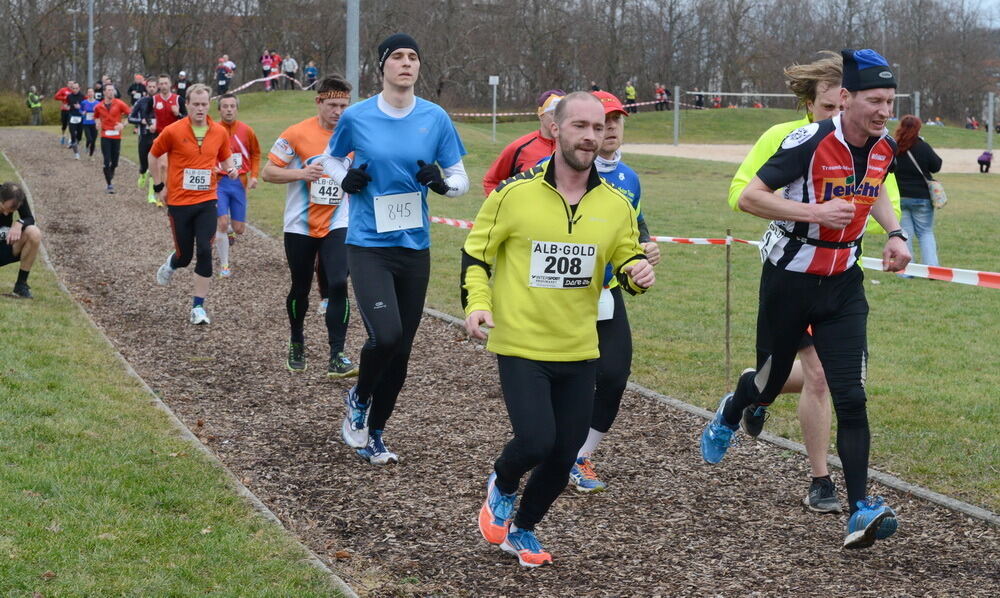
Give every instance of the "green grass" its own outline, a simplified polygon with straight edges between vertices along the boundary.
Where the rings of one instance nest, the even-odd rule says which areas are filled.
[[[29,279],[36,297],[32,302],[0,296],[0,326],[5,340],[0,345],[0,571],[0,596],[151,596],[335,596],[325,574],[305,562],[305,553],[285,531],[262,517],[229,486],[223,472],[174,432],[165,415],[151,407],[149,397],[118,363],[111,350],[65,294],[59,290],[53,272],[38,261]],[[8,293],[18,270],[14,265],[0,269],[0,289]],[[9,165],[0,158],[0,180],[17,180]]]

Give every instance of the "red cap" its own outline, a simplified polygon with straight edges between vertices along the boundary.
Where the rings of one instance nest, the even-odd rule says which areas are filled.
[[[604,107],[605,115],[606,115],[618,112],[628,117],[628,113],[624,108],[622,103],[616,96],[609,92],[603,91],[593,91],[592,94],[600,100]]]

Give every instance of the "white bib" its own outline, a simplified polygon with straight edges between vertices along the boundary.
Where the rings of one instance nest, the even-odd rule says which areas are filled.
[[[762,237],[760,243],[759,248],[761,260],[763,262],[767,261],[769,254],[774,247],[785,235],[784,230],[773,221],[769,225]]]
[[[211,171],[207,169],[197,169],[185,168],[183,174],[183,189],[195,191],[205,191],[210,190],[211,178]]]
[[[94,116],[93,112],[89,112],[85,114],[85,119],[83,120],[93,121],[94,117]]]
[[[79,116],[70,116],[69,120],[70,124],[77,124],[81,123],[83,117]]]
[[[419,228],[423,227],[421,197],[420,192],[414,192],[374,197],[374,207],[376,222],[376,231],[380,233]]]
[[[105,136],[110,137],[116,137],[119,135],[119,131],[116,129],[113,129],[109,130],[105,130]]]
[[[560,289],[569,289],[586,288],[591,284],[596,264],[597,245],[586,244],[532,241],[531,249],[530,272],[528,284],[532,287]]]
[[[597,320],[600,321],[609,320],[613,318],[615,305],[614,304],[614,298],[609,288],[603,288],[598,304],[598,315]]]
[[[243,162],[243,154],[239,152],[233,152],[232,155],[232,159],[234,166],[238,169],[242,168]]]
[[[331,178],[327,177],[323,177],[310,184],[310,202],[314,204],[323,205],[339,205],[343,198],[343,193],[339,185]]]

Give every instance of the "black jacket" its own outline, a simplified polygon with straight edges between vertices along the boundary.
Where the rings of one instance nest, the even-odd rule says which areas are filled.
[[[930,199],[930,195],[924,175],[933,179],[933,173],[939,172],[942,166],[942,161],[929,144],[920,137],[908,151],[915,158],[923,173],[919,172],[906,152],[898,152],[896,159],[896,176],[901,198]]]
[[[22,222],[22,227],[27,228],[35,223],[32,213],[28,204],[28,200],[26,199],[16,211],[18,215],[18,219]],[[6,215],[0,213],[0,227],[10,227],[13,223],[15,221],[13,213]]]

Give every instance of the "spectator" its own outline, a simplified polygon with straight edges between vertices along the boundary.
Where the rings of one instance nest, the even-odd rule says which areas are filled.
[[[262,75],[265,79],[270,76],[273,59],[269,50],[265,50],[260,59]],[[265,80],[265,91],[270,91],[271,87],[271,83],[269,80]]]
[[[37,126],[41,125],[42,119],[42,96],[37,94],[37,90],[35,86],[31,86],[27,95],[26,104],[31,113],[31,126]]]
[[[665,107],[667,111],[672,110],[672,92],[668,86],[664,86],[665,96]]]
[[[20,261],[20,266],[12,294],[20,298],[31,299],[32,295],[27,281],[31,268],[38,253],[42,236],[35,223],[24,192],[20,186],[12,182],[5,182],[0,187],[0,267]],[[17,210],[19,219],[14,221],[13,214]]]
[[[625,101],[625,106],[627,113],[632,114],[637,113],[636,103],[637,97],[637,93],[632,81],[628,80],[624,89]]]
[[[654,93],[656,104],[655,102],[654,107],[655,111],[661,111],[665,110],[666,97],[665,88],[659,83],[654,83]]]
[[[934,209],[927,181],[931,179],[931,174],[940,171],[943,162],[929,144],[918,135],[921,127],[920,119],[912,115],[907,115],[902,118],[894,136],[898,146],[896,175],[900,191],[902,212],[901,225],[909,238],[907,241],[912,255],[913,236],[919,240],[921,252],[921,263],[932,266],[939,266],[935,237],[933,231]]]
[[[592,80],[591,83],[591,91],[599,91],[601,90],[599,86],[597,85],[596,81]]]
[[[228,92],[229,83],[232,73],[225,60],[225,56],[219,58],[215,71],[216,77],[216,94],[221,96]]]
[[[229,58],[228,54],[225,54],[222,56],[223,62],[228,69],[230,79],[237,68],[236,64]]]
[[[310,60],[304,69],[304,73],[307,79],[306,85],[306,89],[310,88],[315,85],[316,81],[317,81],[319,72],[317,67],[315,65],[314,61]]]
[[[270,74],[273,78],[281,73],[281,67],[283,60],[280,54],[276,52],[271,52],[271,69]],[[272,80],[272,85],[271,89],[278,89],[279,82],[276,78]]]
[[[176,93],[182,98],[186,98],[186,92],[190,82],[187,78],[186,72],[182,70],[178,74],[178,78],[175,85],[176,87]]]
[[[286,77],[285,82],[285,90],[294,89],[294,81],[296,77],[299,66],[296,60],[289,55],[284,60],[282,64],[282,70]]]
[[[696,91],[695,100],[695,107],[699,109],[704,108],[704,94],[700,93],[700,88],[695,87],[695,93]]]
[[[992,157],[992,153],[990,150],[986,150],[978,157],[977,161],[979,165],[981,173],[988,173],[991,165]]]

